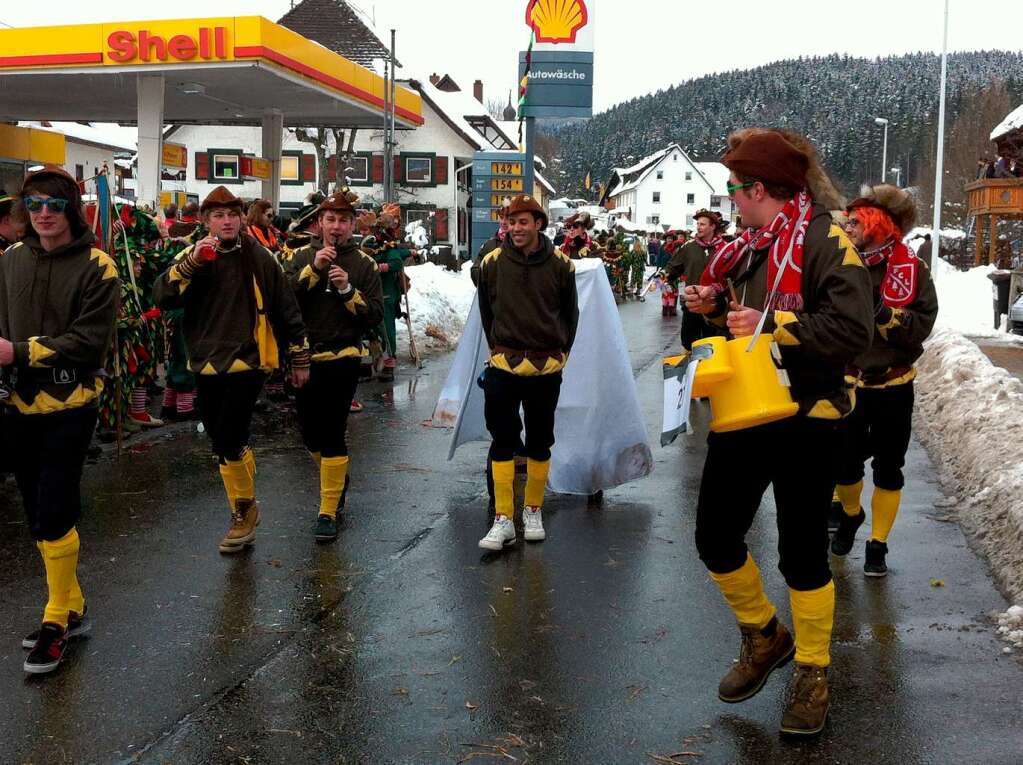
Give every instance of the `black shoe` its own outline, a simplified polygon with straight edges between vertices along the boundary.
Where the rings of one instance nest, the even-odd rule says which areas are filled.
[[[886,543],[875,540],[868,540],[866,543],[864,568],[864,574],[869,577],[885,577],[888,572],[885,559],[888,548]]]
[[[150,383],[147,387],[147,391],[148,395],[155,397],[160,396],[164,391],[164,386],[159,385],[156,381]]]
[[[68,626],[65,637],[70,638],[78,637],[87,633],[91,630],[91,620],[86,616],[87,606],[81,615],[73,611],[69,611]],[[32,632],[23,639],[21,644],[23,648],[32,649],[37,645],[41,631],[41,629]]]
[[[336,540],[338,535],[338,531],[336,519],[326,515],[318,515],[315,531],[315,538],[317,542],[326,543]]]
[[[67,631],[59,625],[47,622],[42,625],[35,645],[26,659],[23,666],[25,672],[32,674],[44,674],[54,671],[59,666],[67,646]]]
[[[838,501],[833,501],[831,504],[828,520],[828,529],[830,534],[834,534],[838,529],[840,527],[842,518],[845,514],[842,504]]]
[[[160,412],[159,418],[165,422],[169,423],[178,421],[178,415],[176,407],[162,406]]]
[[[854,544],[856,532],[865,519],[865,513],[861,507],[859,513],[855,516],[849,516],[843,512],[843,516],[831,542],[831,552],[838,556],[845,556],[850,552]]]

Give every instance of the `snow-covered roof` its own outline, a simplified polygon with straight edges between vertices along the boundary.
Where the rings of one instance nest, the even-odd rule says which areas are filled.
[[[1020,105],[1005,118],[992,132],[990,136],[990,140],[994,141],[1003,136],[1016,130],[1023,129],[1023,105]]]
[[[631,174],[644,169],[649,165],[667,155],[673,147],[677,147],[677,144],[673,144],[668,147],[646,157],[630,167],[622,168],[614,168],[614,172],[616,172],[623,176]]]
[[[112,123],[48,122],[29,122],[18,122],[19,126],[36,128],[64,134],[68,139],[82,141],[125,152],[135,152],[137,148],[138,127],[127,127]]]
[[[515,140],[502,129],[500,124],[491,117],[486,108],[469,93],[462,91],[449,91],[439,90],[427,80],[417,81],[415,85],[431,105],[442,113],[442,117],[449,121],[464,138],[478,150],[489,150],[495,148],[494,144],[470,123],[471,120],[487,122],[489,128],[495,131],[510,144],[517,144]]]
[[[534,168],[534,174],[536,182],[543,186],[547,190],[549,194],[555,194],[556,192],[555,188],[543,177],[539,171]]]
[[[693,163],[696,168],[711,186],[713,195],[727,196],[727,186],[730,173],[727,167],[720,163],[716,162],[696,162]]]

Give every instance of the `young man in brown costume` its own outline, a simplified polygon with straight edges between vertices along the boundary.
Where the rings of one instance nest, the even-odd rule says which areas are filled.
[[[189,356],[189,366],[196,376],[200,417],[219,458],[221,474],[231,513],[231,524],[218,549],[223,553],[237,553],[254,542],[260,514],[254,493],[255,459],[249,444],[251,416],[268,374],[279,366],[278,337],[288,350],[294,386],[299,389],[308,381],[310,360],[305,328],[296,300],[283,272],[272,254],[242,230],[242,201],[221,185],[209,194],[199,209],[210,235],[180,253],[172,267],[157,280],[153,296],[161,309],[184,309],[182,325]]]
[[[578,314],[574,264],[543,234],[548,218],[542,207],[529,194],[514,197],[508,208],[508,234],[500,248],[489,253],[482,260],[478,296],[483,329],[492,355],[484,376],[485,420],[493,439],[490,450],[491,473],[494,487],[495,519],[492,528],[478,544],[483,549],[498,550],[517,541],[514,523],[514,457],[520,448],[523,425],[519,412],[522,407],[525,419],[524,451],[527,458],[527,478],[523,516],[524,538],[528,541],[542,541],[545,537],[541,514],[554,437],[555,413],[560,393],[562,372],[575,338]]]
[[[887,540],[899,509],[904,478],[902,470],[911,437],[914,396],[915,362],[923,352],[923,342],[932,330],[938,311],[937,294],[928,269],[901,240],[916,222],[915,200],[905,191],[888,184],[865,188],[861,197],[848,205],[846,231],[860,253],[870,274],[873,291],[875,332],[871,349],[857,356],[849,370],[857,385],[857,406],[843,424],[844,445],[839,471],[837,492],[844,511],[830,548],[835,555],[846,555],[852,548],[857,530],[866,517],[860,501],[863,486],[864,462],[872,457],[874,487],[871,504],[871,532],[865,547],[864,575],[881,578],[886,575]]]
[[[357,196],[346,190],[333,193],[319,205],[318,216],[322,241],[316,238],[308,245],[298,250],[287,266],[288,279],[296,295],[308,332],[312,355],[309,382],[296,396],[303,441],[320,471],[320,498],[315,535],[318,542],[330,542],[337,538],[337,513],[343,509],[349,483],[349,457],[345,435],[348,417],[358,382],[361,360],[369,355],[365,341],[368,333],[380,323],[384,309],[381,283],[376,262],[353,242]]]
[[[773,130],[750,129],[733,135],[723,162],[730,170],[729,191],[749,229],[715,254],[698,285],[688,285],[685,294],[686,308],[726,326],[734,337],[752,336],[761,325],[779,348],[799,413],[771,423],[728,432],[710,433],[697,510],[696,543],[699,554],[738,620],[741,637],[740,658],[722,679],[718,693],[723,702],[740,702],[758,693],[773,670],[795,656],[796,664],[781,724],[783,734],[812,735],[823,729],[829,706],[828,678],[835,595],[829,564],[827,518],[833,491],[839,447],[838,422],[852,410],[853,402],[844,380],[846,365],[869,347],[873,330],[873,305],[868,274],[848,237],[833,222],[820,192],[827,181],[812,146],[802,137]],[[777,511],[779,566],[788,586],[795,636],[781,623],[765,593],[758,568],[744,540],[769,484],[773,486]],[[728,279],[740,284],[741,305],[729,299]]]
[[[9,383],[4,429],[13,469],[24,503],[29,529],[45,565],[48,596],[40,628],[24,638],[22,645],[31,650],[23,666],[27,673],[46,673],[56,669],[63,657],[68,639],[87,632],[86,602],[76,574],[81,542],[76,528],[81,512],[80,484],[85,455],[97,422],[97,400],[103,388],[105,356],[112,345],[120,287],[114,260],[94,247],[95,239],[84,218],[78,183],[61,168],[49,166],[26,177],[20,196],[30,221],[29,233],[0,257],[0,359]]]
[[[670,283],[680,279],[686,285],[697,285],[710,259],[725,243],[721,234],[728,228],[720,213],[702,209],[694,215],[696,226],[696,236],[680,247],[676,248],[666,270],[666,278]],[[720,333],[713,328],[698,314],[688,312],[683,305],[683,315],[681,331],[681,340],[683,348],[690,350],[694,341]]]

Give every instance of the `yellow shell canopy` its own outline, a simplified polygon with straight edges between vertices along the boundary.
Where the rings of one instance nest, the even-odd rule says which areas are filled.
[[[574,43],[577,31],[587,24],[588,12],[584,0],[533,0],[527,8],[527,23],[536,31],[536,42],[553,43]]]

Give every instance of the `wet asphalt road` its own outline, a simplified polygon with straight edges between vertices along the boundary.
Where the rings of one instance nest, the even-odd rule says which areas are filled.
[[[567,495],[548,500],[547,542],[484,556],[475,544],[486,528],[485,445],[465,446],[446,463],[448,432],[427,427],[448,360],[439,357],[416,378],[406,369],[393,387],[372,383],[359,389],[367,411],[351,420],[354,476],[342,537],[334,546],[316,547],[311,537],[317,494],[316,474],[286,416],[261,417],[255,440],[263,521],[255,549],[240,558],[222,558],[215,547],[227,524],[225,500],[205,439],[178,425],[151,436],[119,461],[108,455],[87,469],[81,576],[95,624],[91,637],[76,644],[56,676],[25,679],[19,638],[35,624],[44,600],[42,568],[10,484],[0,495],[0,763],[653,763],[655,754],[688,763],[1023,763],[1023,664],[1002,652],[986,614],[1006,605],[955,524],[944,518],[932,465],[917,444],[910,453],[905,505],[892,538],[887,580],[862,577],[862,544],[835,567],[838,595],[830,725],[816,742],[790,743],[776,734],[788,668],[776,674],[756,698],[736,706],[718,702],[715,685],[737,651],[737,629],[691,545],[703,444],[700,434],[655,450],[656,470],[648,479],[607,493],[601,508]],[[652,444],[660,426],[660,356],[677,343],[677,328],[651,302],[621,307]],[[751,547],[765,573],[768,592],[788,621],[787,595],[776,564],[773,501],[768,495],[751,533]]]

